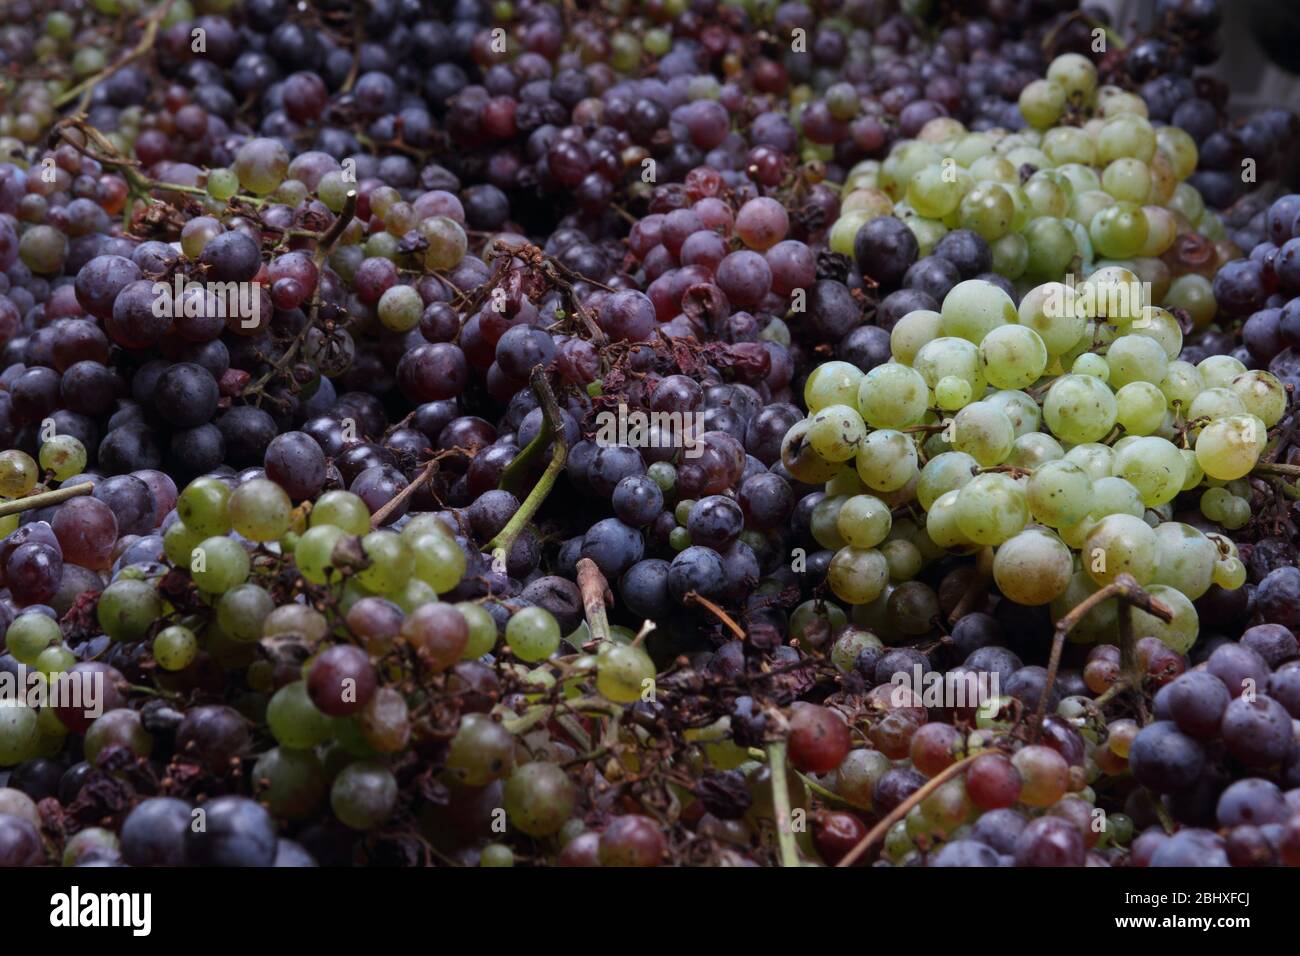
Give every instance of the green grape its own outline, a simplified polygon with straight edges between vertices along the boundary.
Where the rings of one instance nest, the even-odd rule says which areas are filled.
[[[349,534],[361,536],[369,532],[371,524],[369,510],[361,498],[350,492],[339,490],[332,490],[323,493],[313,506],[310,517],[310,524],[313,528],[324,525],[334,526]]]
[[[1022,530],[1030,517],[1025,490],[1020,483],[1008,475],[999,473],[985,473],[976,476],[957,492],[956,519],[961,532],[973,542],[983,545],[999,545]]]
[[[1207,425],[1196,438],[1195,451],[1198,462],[1208,477],[1225,481],[1243,477],[1253,469],[1267,442],[1267,431],[1260,420],[1251,415],[1235,415],[1214,421]]]
[[[1096,148],[1091,138],[1082,130],[1076,127],[1062,126],[1048,130],[1044,135],[1042,141],[1042,148],[1050,160],[1058,167],[1072,166],[1090,171],[1096,159]]]
[[[213,594],[221,594],[246,580],[250,570],[250,561],[247,551],[239,543],[228,537],[214,536],[203,540],[192,555],[190,570],[194,582],[203,590]]]
[[[838,509],[835,519],[839,535],[845,543],[856,548],[874,548],[886,539],[892,526],[891,510],[885,503],[871,495],[855,495],[846,499]]]
[[[1116,389],[1135,381],[1145,381],[1154,384],[1162,381],[1167,371],[1168,359],[1158,342],[1143,335],[1123,335],[1113,341],[1107,351],[1106,361],[1110,370],[1109,383]]]
[[[98,599],[97,620],[106,635],[115,641],[130,642],[141,640],[152,626],[163,614],[163,602],[153,584],[144,581],[127,578],[120,578],[107,586]]]
[[[1237,359],[1229,355],[1212,355],[1203,360],[1197,367],[1206,388],[1214,388],[1219,387],[1230,388],[1233,381],[1247,371],[1244,365]]]
[[[831,405],[820,409],[812,415],[807,434],[808,440],[816,454],[824,460],[832,462],[843,462],[853,458],[866,435],[867,430],[862,418],[854,407],[846,405]]]
[[[1154,507],[1172,500],[1181,491],[1185,478],[1185,466],[1178,448],[1165,439],[1157,437],[1137,437],[1129,445],[1116,451],[1113,467],[1115,475],[1129,481],[1138,491],[1145,506]]]
[[[902,488],[918,474],[918,460],[916,446],[908,435],[894,430],[882,429],[869,433],[861,443],[856,458],[857,473],[869,489],[880,492],[893,492]]]
[[[1115,199],[1099,188],[1077,191],[1072,203],[1069,218],[1082,225],[1085,230],[1089,235],[1091,244],[1091,234],[1090,225],[1093,221],[1102,211],[1115,205]]]
[[[1105,169],[1102,175],[1102,187],[1118,201],[1139,204],[1145,203],[1152,187],[1152,173],[1147,164],[1137,159],[1124,157],[1114,160]]]
[[[987,397],[983,401],[1002,411],[1011,422],[1016,437],[1037,432],[1041,421],[1041,414],[1038,406],[1034,399],[1024,392],[1017,390],[1000,390]]]
[[[577,795],[576,789],[563,770],[554,763],[535,761],[517,766],[506,783],[503,792],[503,806],[511,825],[527,835],[535,837],[545,837],[556,833],[573,814]]]
[[[148,757],[153,750],[153,737],[144,729],[139,712],[123,707],[105,713],[94,721],[85,734],[83,751],[87,762],[97,764],[99,755],[110,746],[124,746],[141,758]]]
[[[1145,163],[1150,162],[1156,150],[1156,136],[1150,122],[1143,117],[1126,112],[1105,120],[1096,137],[1098,163],[1107,164],[1119,158],[1135,158]]]
[[[1224,516],[1220,521],[1227,530],[1237,530],[1248,524],[1252,517],[1252,513],[1249,501],[1243,498],[1234,496],[1227,502]]]
[[[979,546],[962,531],[957,522],[957,506],[960,490],[952,490],[940,495],[929,508],[926,515],[926,535],[939,547],[947,550],[970,551]]]
[[[60,646],[52,646],[47,648],[38,655],[33,666],[41,673],[49,677],[55,674],[68,672],[78,661],[76,655],[66,647]]]
[[[841,361],[833,361],[819,364],[808,377],[804,390],[805,403],[810,414],[830,405],[855,405],[863,374],[855,365]]]
[[[1173,619],[1168,623],[1140,608],[1133,608],[1133,626],[1137,634],[1156,637],[1178,654],[1187,654],[1195,643],[1199,633],[1199,618],[1190,598],[1176,588],[1156,583],[1147,586],[1149,594],[1173,612]]]
[[[1146,244],[1148,237],[1148,226],[1147,217],[1140,206],[1132,202],[1118,201],[1111,205],[1097,211],[1089,221],[1089,234],[1096,251],[1107,258],[1122,259],[1138,254]]]
[[[1165,375],[1160,381],[1159,386],[1170,408],[1177,404],[1185,411],[1189,409],[1193,401],[1205,388],[1204,382],[1197,368],[1188,362],[1178,360],[1169,362]]]
[[[53,477],[61,482],[80,474],[84,471],[87,461],[86,449],[80,441],[72,435],[56,434],[43,443],[39,451],[39,459],[40,467],[52,473]]]
[[[35,756],[39,744],[38,715],[35,709],[18,700],[12,700],[0,707],[0,766],[11,767]]]
[[[385,291],[378,302],[377,311],[380,322],[388,330],[400,333],[409,331],[419,324],[424,308],[424,303],[419,293],[412,286],[402,285],[394,285]]]
[[[190,529],[183,521],[177,520],[163,533],[163,547],[165,556],[175,567],[189,569],[194,549],[204,540],[205,536]]]
[[[275,601],[265,589],[254,583],[245,583],[229,589],[216,601],[217,622],[223,633],[235,641],[244,642],[255,642],[261,638],[265,620],[275,608]]]
[[[867,490],[855,472],[846,468],[826,483],[825,488],[827,496],[844,495],[864,494]]]
[[[1286,390],[1277,377],[1268,371],[1258,370],[1249,370],[1233,378],[1230,383],[1229,387],[1242,403],[1244,411],[1262,420],[1268,428],[1277,424],[1285,413],[1288,400]]]
[[[910,541],[904,540],[891,540],[881,545],[879,550],[886,560],[891,581],[898,582],[912,580],[925,567],[926,559],[919,547]]]
[[[1213,571],[1218,558],[1217,550],[1209,538],[1190,525],[1172,521],[1162,523],[1155,528],[1157,543],[1157,569],[1151,583],[1173,587],[1193,601],[1206,593],[1213,580]]]
[[[828,570],[828,582],[833,593],[840,599],[851,605],[868,604],[880,596],[888,582],[888,565],[879,550],[844,547],[839,550],[831,560]]]
[[[360,541],[370,565],[357,573],[357,579],[364,586],[376,594],[391,594],[403,588],[412,575],[414,568],[414,555],[404,539],[395,532],[378,530],[365,535]]]
[[[230,487],[219,479],[207,476],[194,479],[180,494],[177,501],[177,513],[186,526],[195,534],[207,537],[227,534],[232,528],[229,510],[229,504],[232,493]]]
[[[1087,322],[1083,306],[1074,288],[1058,282],[1051,282],[1035,287],[1025,294],[1021,300],[1018,312],[1019,323],[1033,330],[1038,334],[1050,356],[1058,356],[1067,352],[1077,344],[1084,333]],[[1031,243],[1031,255],[1035,244]]]
[[[1148,435],[1156,431],[1163,423],[1166,410],[1166,398],[1159,388],[1148,381],[1134,381],[1123,386],[1116,393],[1117,421],[1129,435]]]
[[[1004,157],[993,154],[988,154],[977,159],[970,165],[969,172],[974,181],[994,181],[1004,185],[1011,184],[1018,184],[1019,178],[1017,167]]]
[[[313,751],[274,747],[262,754],[253,766],[252,778],[258,785],[257,796],[275,816],[294,821],[305,820],[316,813],[323,802],[328,784],[326,773],[318,757]]]
[[[298,571],[307,582],[314,584],[326,584],[333,571],[333,551],[335,546],[345,535],[345,531],[331,524],[323,524],[311,528],[300,536],[294,550],[294,557]]]
[[[991,243],[994,272],[1013,280],[1019,279],[1028,269],[1030,258],[1030,252],[1028,240],[1018,232],[1012,232]],[[1012,190],[1013,198],[1021,194],[1019,188]],[[1026,213],[1033,211],[1026,205]]]
[[[1048,79],[1038,79],[1027,84],[1020,93],[1018,105],[1021,113],[1027,123],[1034,129],[1045,130],[1055,125],[1062,115],[1067,101],[1067,93],[1063,86]]]
[[[473,660],[491,652],[495,647],[498,635],[497,627],[494,618],[481,606],[468,601],[454,605],[468,623],[469,637],[461,656],[463,660]]]
[[[930,459],[920,473],[917,484],[917,497],[923,508],[928,511],[937,499],[947,492],[957,490],[972,479],[978,468],[978,462],[968,454],[950,451],[941,453]]]
[[[1000,182],[985,181],[979,183],[964,195],[959,206],[959,221],[961,228],[972,230],[990,243],[1007,234],[1012,228],[1016,214],[1016,206],[1011,194]]]
[[[640,646],[622,645],[606,642],[600,646],[597,656],[596,689],[606,699],[619,703],[633,703],[644,698],[647,690],[652,690],[654,685],[655,667],[653,660]]]
[[[18,249],[20,261],[39,276],[54,276],[61,272],[67,257],[69,245],[67,236],[53,227],[43,223],[29,227],[20,239]]]
[[[1073,573],[1073,563],[1071,552],[1061,540],[1051,533],[1034,528],[1021,532],[1006,540],[998,547],[994,557],[993,574],[995,583],[1005,597],[1019,604],[1033,606],[1048,604],[1066,591]]]
[[[1213,576],[1214,584],[1229,590],[1234,590],[1241,587],[1245,583],[1247,575],[1246,568],[1239,558],[1234,556],[1218,560],[1215,566]]]
[[[552,615],[543,608],[534,606],[525,608],[511,616],[506,627],[506,641],[515,657],[530,663],[545,660],[558,650],[561,638],[559,626]]]
[[[910,179],[907,190],[907,203],[922,216],[933,219],[941,219],[955,210],[971,180],[969,172],[959,177],[955,163],[945,161],[945,163],[929,166],[916,172]]]
[[[1187,412],[1188,421],[1200,419],[1218,420],[1236,415],[1247,415],[1246,407],[1236,392],[1229,387],[1220,387],[1207,388],[1196,396]],[[1199,434],[1198,428],[1192,434]]]
[[[828,495],[815,505],[810,516],[810,531],[815,540],[825,549],[835,550],[847,544],[839,529],[838,518],[841,509],[850,496],[846,495],[832,495]]]
[[[950,375],[962,378],[970,384],[974,394],[982,393],[986,385],[984,380],[977,346],[966,339],[943,335],[923,345],[916,354],[913,366],[924,379],[929,388],[934,388],[940,380]]]
[[[1157,564],[1157,541],[1154,530],[1141,518],[1128,514],[1111,514],[1099,520],[1088,534],[1084,542],[1082,558],[1083,567],[1098,585],[1110,584],[1120,573],[1129,573],[1142,585],[1148,584],[1154,576]]]
[[[1145,508],[1138,491],[1127,479],[1117,476],[1107,476],[1093,481],[1093,506],[1089,513],[1091,517],[1098,520],[1110,514],[1122,513],[1140,517],[1144,514]]]
[[[1067,216],[1072,203],[1073,188],[1065,178],[1055,174],[1050,170],[1042,169],[1032,175],[1023,188],[1031,210],[1035,217],[1045,217],[1049,219],[1059,219]]]
[[[208,171],[205,182],[205,188],[209,195],[220,202],[226,202],[236,194],[240,185],[238,176],[234,170],[227,168],[218,168]],[[341,207],[334,212],[341,211]]]
[[[1048,353],[1040,336],[1030,328],[1015,323],[994,328],[985,335],[979,346],[985,377],[990,384],[999,389],[1022,389],[1034,384],[1044,372],[1048,361]]]
[[[837,637],[830,654],[832,665],[842,673],[852,672],[862,651],[871,648],[883,648],[883,643],[872,633],[857,627],[848,627]]]
[[[942,335],[942,319],[939,313],[931,310],[923,309],[910,312],[903,316],[894,327],[890,335],[891,354],[896,362],[908,366],[914,365],[916,356],[922,346]],[[859,408],[867,416],[867,409],[862,407],[861,390],[859,396]],[[877,366],[881,368],[889,366]]]
[[[1036,520],[1052,527],[1060,527],[1076,523],[1089,515],[1093,505],[1093,481],[1087,472],[1077,464],[1066,459],[1047,462],[1036,469],[1028,480],[1026,488],[1027,503],[1031,513]]]
[[[1047,79],[1061,86],[1072,100],[1086,101],[1092,98],[1097,89],[1097,68],[1091,60],[1079,53],[1067,53],[1056,56],[1048,66],[1046,73]]]
[[[947,411],[955,411],[960,409],[971,402],[973,396],[970,383],[963,379],[956,376],[945,376],[936,384],[934,389],[935,399],[939,407]]]
[[[32,665],[45,650],[58,644],[62,639],[61,629],[57,621],[43,614],[35,612],[26,612],[17,617],[9,627],[5,637],[8,652],[21,664]]]
[[[290,527],[292,504],[286,492],[275,482],[265,479],[252,479],[242,484],[231,494],[228,504],[231,527],[242,536],[252,541],[264,542],[278,540]]]
[[[36,462],[29,455],[22,451],[10,449],[0,452],[0,496],[10,499],[23,497],[32,492],[39,478],[39,470]]]
[[[941,310],[942,328],[946,336],[961,338],[978,345],[989,333],[1001,326],[1018,321],[1016,307],[1009,296],[999,287],[983,280],[974,279],[961,282],[952,288],[944,300]]]
[[[1218,307],[1210,280],[1198,274],[1193,273],[1175,278],[1172,282],[1162,301],[1163,307],[1170,310],[1181,309],[1189,314],[1194,330],[1201,330],[1208,326],[1217,313]]]
[[[305,680],[298,680],[282,687],[273,694],[266,708],[266,725],[281,746],[299,750],[307,750],[325,741],[331,736],[333,725],[329,717],[317,709],[309,697]]]
[[[956,450],[971,455],[981,466],[989,467],[1001,464],[1010,453],[1016,436],[1010,420],[1000,408],[988,402],[974,402],[960,410],[953,419],[951,443]]]
[[[467,713],[460,717],[459,727],[449,746],[446,761],[447,770],[457,782],[466,786],[481,787],[509,775],[514,770],[516,742],[514,735],[488,714],[478,713]]]
[[[288,153],[278,140],[267,138],[256,138],[248,141],[238,151],[232,168],[239,179],[241,187],[259,196],[272,194],[287,176],[289,161]]]
[[[363,760],[348,765],[335,778],[330,791],[330,805],[336,817],[349,828],[362,831],[372,829],[385,822],[391,815],[397,803],[398,785],[395,777],[389,769],[377,761]]]
[[[1006,464],[1025,469],[1034,470],[1047,462],[1062,459],[1065,453],[1060,443],[1044,432],[1030,432],[1016,438],[1010,454],[1006,460]]]
[[[923,420],[927,407],[927,384],[919,373],[905,365],[890,362],[872,368],[862,379],[858,390],[856,406],[864,422],[872,428],[905,428],[919,423]],[[815,446],[817,440],[810,434]]]
[[[1106,384],[1090,376],[1066,375],[1057,379],[1049,389],[1043,405],[1043,418],[1050,430],[1062,440],[1075,444],[1099,441],[1109,433],[1115,423],[1117,411],[1114,395]]]
[[[1109,365],[1103,357],[1093,352],[1085,352],[1078,356],[1071,366],[1071,373],[1077,375],[1084,375],[1093,377],[1103,382],[1108,382],[1110,373]]]
[[[198,651],[197,639],[192,630],[181,625],[172,625],[159,632],[153,640],[153,657],[158,666],[167,671],[179,671],[189,666],[196,658]]]

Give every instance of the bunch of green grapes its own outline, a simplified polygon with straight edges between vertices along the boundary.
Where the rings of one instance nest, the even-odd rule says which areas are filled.
[[[1287,392],[1276,377],[1265,371],[1249,371],[1230,356],[1211,356],[1196,366],[1176,359],[1182,338],[1163,310],[1146,304],[1136,275],[1118,266],[1099,268],[1078,290],[1054,283],[1030,290],[1019,307],[994,283],[972,279],[954,286],[938,312],[912,312],[894,328],[891,361],[865,373],[837,360],[815,368],[804,388],[809,417],[790,428],[782,448],[783,465],[800,481],[825,484],[826,495],[811,512],[811,533],[822,546],[836,551],[827,574],[832,593],[849,605],[868,606],[854,621],[883,620],[894,630],[925,632],[930,623],[891,605],[921,600],[914,588],[900,599],[901,586],[942,553],[985,554],[1002,595],[1024,605],[1050,605],[1060,615],[1125,571],[1175,609],[1172,624],[1144,618],[1142,625],[1182,654],[1196,639],[1197,623],[1192,603],[1213,584],[1236,589],[1246,574],[1231,542],[1172,520],[1174,498],[1200,488],[1204,514],[1230,530],[1249,520],[1245,483],[1287,407]],[[1076,633],[1092,641],[1114,631],[1114,610],[1093,615]],[[1122,283],[1132,307],[1105,313],[1093,307]],[[925,512],[924,525],[892,520],[901,506],[914,504]]]
[[[1023,289],[1118,263],[1138,274],[1151,287],[1150,304],[1186,309],[1199,329],[1214,319],[1215,305],[1208,279],[1188,271],[1170,252],[1178,236],[1198,231],[1217,244],[1221,262],[1242,254],[1228,243],[1223,223],[1186,180],[1197,168],[1195,140],[1177,126],[1153,126],[1141,97],[1110,87],[1099,87],[1095,67],[1085,57],[1068,53],[1051,62],[1046,77],[1026,86],[1019,105],[1030,127],[1014,133],[999,129],[971,133],[957,120],[943,116],[926,123],[915,139],[898,141],[885,161],[865,160],[853,168],[846,179],[840,216],[828,236],[832,250],[852,256],[858,229],[874,218],[892,215],[904,221],[916,236],[921,256],[927,256],[950,229],[972,230],[990,244],[993,270]]]

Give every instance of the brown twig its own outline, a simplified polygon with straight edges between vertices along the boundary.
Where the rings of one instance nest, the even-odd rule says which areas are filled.
[[[610,635],[606,606],[613,603],[613,598],[604,575],[590,558],[581,558],[577,563],[577,579],[583,601],[585,615],[593,640],[600,642],[611,640]]]
[[[0,517],[21,513],[30,510],[57,504],[75,497],[91,494],[95,487],[93,482],[85,482],[17,499],[0,504]]]
[[[425,466],[421,473],[391,499],[373,513],[371,520],[371,527],[376,529],[381,527],[392,513],[401,506],[435,475],[439,468],[441,455],[430,460]]]
[[[741,640],[745,640],[746,632],[717,604],[694,591],[690,591],[685,595],[684,600],[688,604],[694,603],[704,608],[716,617]]]

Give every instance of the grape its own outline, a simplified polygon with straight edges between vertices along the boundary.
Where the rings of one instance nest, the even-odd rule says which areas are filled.
[[[962,338],[979,345],[989,333],[1008,323],[1015,323],[1017,319],[1017,310],[1010,297],[999,287],[983,280],[973,279],[958,283],[944,299],[941,313],[942,327],[944,335]],[[1005,356],[998,366],[1006,368]]]
[[[918,472],[916,447],[908,436],[898,431],[882,429],[870,433],[860,442],[856,457],[856,469],[863,482],[872,490],[883,492],[896,491],[911,481]]]
[[[993,545],[1000,544],[1019,532],[1026,524],[1029,514],[1025,492],[1015,480],[1008,475],[997,473],[979,474],[959,489],[955,502],[955,520],[963,535],[973,542]]]
[[[1064,459],[1045,463],[1033,471],[1026,488],[1027,502],[1032,515],[1038,520],[1053,527],[1062,527],[1076,523],[1091,512],[1093,503],[1093,484],[1087,473],[1075,463]]]
[[[1248,415],[1234,415],[1211,422],[1197,436],[1195,447],[1197,461],[1207,476],[1220,480],[1234,480],[1249,473],[1258,460],[1267,438],[1266,427],[1255,417]]]
[[[330,804],[336,816],[347,826],[356,830],[368,830],[380,825],[390,817],[397,802],[398,786],[392,772],[378,762],[365,760],[349,764],[335,778],[330,790]]]
[[[1115,454],[1113,468],[1116,475],[1129,481],[1138,491],[1145,506],[1153,507],[1172,500],[1182,489],[1186,477],[1184,461],[1177,447],[1165,439],[1156,437],[1145,437],[1136,439]]]
[[[986,467],[1001,464],[1011,452],[1015,438],[1014,428],[1010,420],[1002,410],[988,402],[975,402],[964,407],[955,415],[952,426],[952,444],[955,450],[970,455],[979,464]],[[888,487],[877,490],[895,490]]]
[[[1075,445],[1099,441],[1109,433],[1116,421],[1117,405],[1114,395],[1106,385],[1093,377],[1072,374],[1059,377],[1048,390],[1043,406],[1043,419],[1056,436]]]
[[[278,484],[264,479],[254,479],[243,484],[234,491],[229,498],[228,507],[232,528],[242,536],[253,541],[272,541],[278,539],[288,530],[292,505],[288,496]]]
[[[1107,584],[1122,572],[1130,573],[1141,585],[1150,582],[1155,575],[1157,555],[1157,539],[1154,531],[1142,519],[1129,514],[1112,513],[1100,519],[1087,535],[1082,549],[1085,559],[1085,569],[1098,584]]]
[[[924,416],[927,402],[926,381],[920,374],[904,365],[889,363],[872,369],[862,378],[858,389],[856,407],[867,425],[873,428],[898,429],[919,423]]]
[[[1043,531],[1026,530],[1004,541],[996,551],[993,568],[994,579],[1004,595],[1019,604],[1032,605],[1047,604],[1063,593],[1069,584],[1073,569],[1073,562],[1068,548],[1055,536]]]

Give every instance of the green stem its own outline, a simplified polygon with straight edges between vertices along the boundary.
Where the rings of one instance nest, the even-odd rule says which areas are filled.
[[[791,825],[791,811],[786,770],[787,743],[782,739],[768,744],[767,750],[773,798],[773,809],[776,825],[781,863],[782,867],[799,867],[800,863],[797,847]]]
[[[0,517],[7,516],[60,503],[75,497],[91,494],[95,485],[89,481],[17,499],[0,504]]]

